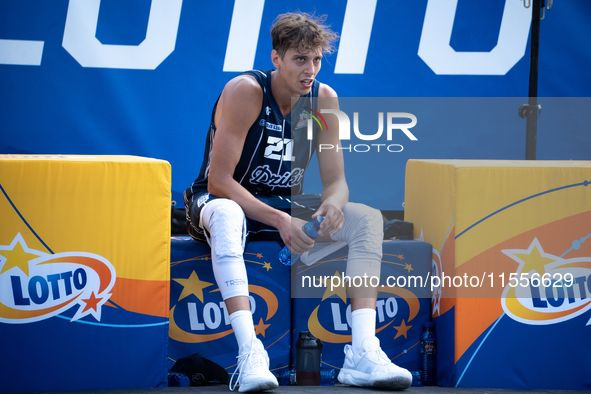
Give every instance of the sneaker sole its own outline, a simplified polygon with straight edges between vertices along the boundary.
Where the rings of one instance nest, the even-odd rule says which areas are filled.
[[[412,380],[410,381],[406,378],[402,376],[387,377],[383,379],[378,379],[372,380],[369,375],[352,370],[340,370],[338,377],[339,382],[350,385],[362,387],[370,387],[382,389],[399,390],[403,390],[408,388],[411,386]]]
[[[256,392],[274,389],[278,387],[278,383],[273,381],[268,380],[270,381],[257,382],[251,385],[247,385],[239,386],[239,392]]]

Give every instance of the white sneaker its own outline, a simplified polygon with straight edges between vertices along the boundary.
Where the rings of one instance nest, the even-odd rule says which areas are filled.
[[[238,383],[240,392],[255,392],[273,389],[278,387],[278,382],[275,376],[269,370],[269,357],[260,340],[253,337],[250,343],[245,344],[240,348],[237,366],[231,378],[229,385],[230,390],[233,391]],[[232,387],[232,382],[236,373],[240,374]]]
[[[411,386],[412,380],[412,376],[409,371],[392,363],[385,353],[381,349],[378,337],[371,337],[364,340],[361,348],[354,354],[351,345],[345,345],[345,359],[343,367],[339,372],[338,379],[340,383],[357,386],[378,388],[396,390],[401,390],[406,389]]]

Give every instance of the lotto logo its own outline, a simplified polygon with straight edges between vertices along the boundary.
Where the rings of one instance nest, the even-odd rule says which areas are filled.
[[[90,314],[100,322],[102,306],[109,300],[117,276],[111,263],[103,257],[94,254],[82,252],[68,252],[51,254],[29,248],[20,232],[9,245],[0,245],[0,322],[18,324],[40,321],[57,315],[73,307],[79,306],[71,321],[78,320]]]

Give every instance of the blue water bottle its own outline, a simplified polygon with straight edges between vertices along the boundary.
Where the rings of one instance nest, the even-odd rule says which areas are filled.
[[[335,369],[321,369],[320,384],[320,386],[333,386],[338,383],[339,383]]]
[[[422,374],[421,378],[423,386],[436,385],[436,352],[437,345],[433,322],[423,322],[423,329],[421,334],[420,347]]]
[[[174,372],[170,371],[169,373],[168,371],[168,387],[189,387],[190,385],[190,379],[185,375],[178,372]]]
[[[291,368],[293,369],[287,369],[283,370],[278,373],[275,374],[276,377],[278,381],[279,385],[285,386],[292,385],[296,385],[296,373],[295,368]]]
[[[318,231],[322,222],[325,218],[321,216],[318,216],[303,226],[302,229],[310,238],[315,239],[319,237]],[[301,255],[294,255],[292,259],[290,249],[286,246],[279,252],[279,259],[283,265],[290,266],[296,262]]]

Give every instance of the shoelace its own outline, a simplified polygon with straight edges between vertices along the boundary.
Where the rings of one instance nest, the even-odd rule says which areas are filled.
[[[365,349],[365,353],[363,357],[359,364],[360,364],[363,359],[369,359],[369,360],[374,362],[379,365],[386,365],[391,363],[390,359],[387,356],[379,347],[378,348],[372,349],[367,348]]]
[[[232,375],[229,384],[229,389],[233,392],[235,388],[238,383],[239,383],[239,379],[237,378],[234,384],[235,385],[232,385],[234,378],[234,376],[237,372],[240,376],[240,372],[243,364],[246,359],[250,354],[251,353],[249,353],[245,355],[241,355],[237,356],[238,360],[237,366]]]
[[[241,355],[240,354],[237,356],[238,362],[236,368],[233,373],[230,380],[229,384],[229,388],[232,392],[239,383],[239,377],[235,380],[233,387],[232,384],[233,380],[236,373],[240,376],[244,363],[245,365],[246,360],[250,358],[250,363],[251,367],[256,367],[258,363],[260,367],[265,365],[264,356],[260,353],[252,350],[252,340],[251,338],[250,350],[249,352]]]

